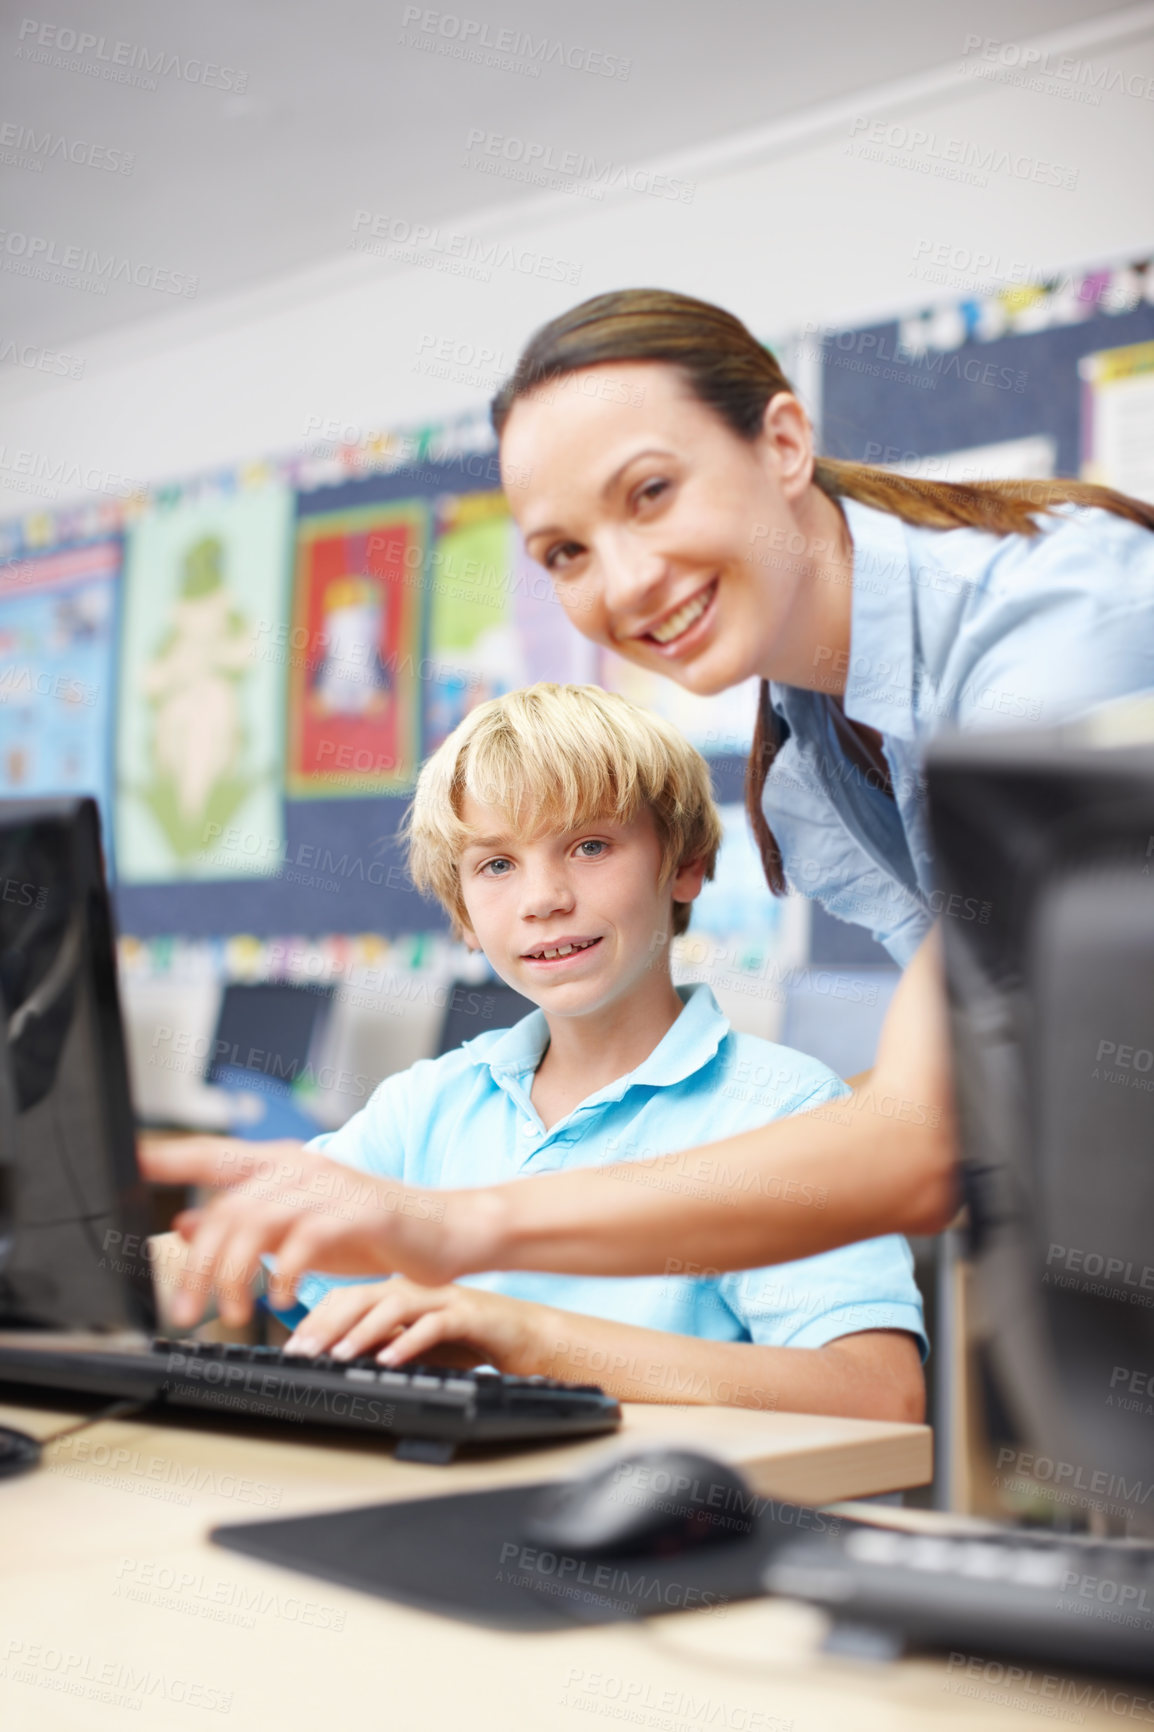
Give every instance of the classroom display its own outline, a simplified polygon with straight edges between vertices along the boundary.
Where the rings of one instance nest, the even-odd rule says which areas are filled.
[[[13,562],[0,570],[0,795],[7,797],[92,792],[107,812],[117,588],[122,553],[118,538]]]
[[[292,630],[288,638],[290,743],[287,784],[293,797],[402,792],[411,785],[418,765],[419,735],[422,579],[425,568],[428,512],[421,501],[314,516],[299,525]],[[282,648],[280,633],[273,633],[264,651],[275,661]]]
[[[1078,364],[1083,386],[1083,439],[1082,474],[1088,480],[1109,480],[1109,485],[1154,503],[1154,341],[1147,341],[1085,355]]]
[[[119,687],[115,829],[120,877],[127,883],[275,875],[282,836],[283,670],[256,653],[263,635],[284,616],[292,516],[291,494],[272,484],[233,497],[157,508],[135,524],[129,533],[124,573],[124,615]]]
[[[419,764],[475,704],[534,679],[597,681],[672,719],[712,761],[719,798],[729,805],[733,883],[711,887],[695,924],[715,933],[767,906],[735,835],[742,764],[753,731],[755,682],[705,700],[587,643],[557,602],[546,574],[526,556],[500,490],[494,441],[485,416],[475,412],[442,426],[242,464],[119,501],[84,502],[0,524],[0,793],[93,792],[102,808],[122,930],[152,944],[174,935],[197,944],[228,930],[268,943],[288,933],[413,935],[442,929],[441,914],[412,890],[397,833]],[[946,480],[1079,474],[1154,499],[1154,271],[1142,260],[931,305],[862,329],[800,333],[791,347],[817,355],[816,386],[806,390],[826,453]]]
[[[432,752],[477,704],[536,680],[577,681],[591,679],[595,651],[567,622],[545,573],[526,556],[503,494],[497,490],[444,496],[437,501],[435,537],[427,586],[429,601],[429,647],[424,752]]]

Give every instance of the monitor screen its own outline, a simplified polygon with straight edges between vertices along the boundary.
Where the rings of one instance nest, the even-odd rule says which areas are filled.
[[[5,1327],[152,1328],[154,1324],[152,1287],[144,1244],[149,1228],[146,1188],[138,1170],[117,986],[112,922],[103,872],[97,807],[91,799],[0,801],[0,998],[3,1016],[0,1062],[0,1322]]]
[[[285,982],[229,983],[223,995],[205,1077],[206,1083],[217,1084],[234,1081],[237,1070],[257,1073],[288,1088],[307,1072],[323,1036],[336,987],[331,984],[296,984]]]

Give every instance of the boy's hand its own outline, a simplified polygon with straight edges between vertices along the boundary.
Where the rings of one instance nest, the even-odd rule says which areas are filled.
[[[187,1182],[228,1187],[204,1207],[183,1211],[172,1224],[190,1247],[172,1302],[174,1325],[190,1328],[201,1317],[209,1293],[216,1289],[222,1320],[239,1325],[251,1315],[251,1286],[265,1254],[276,1254],[277,1268],[271,1280],[271,1297],[278,1308],[292,1305],[296,1281],[309,1268],[340,1274],[387,1273],[401,1267],[435,1280],[444,1275],[443,1198],[434,1193],[378,1179],[315,1154],[295,1142],[246,1143],[234,1138],[142,1139],[141,1164],[146,1176],[158,1182]]]
[[[284,1350],[312,1355],[327,1351],[340,1360],[374,1352],[380,1362],[389,1366],[428,1357],[433,1350],[453,1344],[453,1354],[437,1353],[438,1361],[465,1365],[490,1364],[505,1372],[531,1376],[548,1357],[548,1307],[465,1286],[425,1287],[399,1276],[383,1282],[331,1290],[298,1328]]]

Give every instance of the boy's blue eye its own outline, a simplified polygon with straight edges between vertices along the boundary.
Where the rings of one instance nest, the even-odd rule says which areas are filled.
[[[607,845],[604,841],[590,839],[580,843],[578,846],[579,851],[583,851],[589,849],[593,849],[598,852],[592,855],[586,854],[583,857],[590,858],[594,858],[599,857],[600,853],[604,851]]]
[[[504,872],[495,869],[503,867],[511,867],[511,863],[507,858],[499,857],[485,863],[481,870],[495,876],[501,876],[508,875]]]

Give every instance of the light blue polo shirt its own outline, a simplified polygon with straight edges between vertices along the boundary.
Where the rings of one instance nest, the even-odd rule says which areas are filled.
[[[851,641],[847,667],[816,651],[815,675],[845,673],[844,714],[880,732],[895,794],[893,801],[847,756],[834,728],[829,692],[771,684],[772,705],[789,731],[767,778],[763,804],[791,885],[842,920],[867,927],[904,967],[937,916],[922,759],[926,744],[940,731],[1056,725],[1076,718],[1106,702],[1154,688],[1154,533],[1105,510],[1061,506],[1056,513],[1037,513],[1037,537],[920,528],[853,500],[841,499],[854,547]]]
[[[429,1188],[488,1186],[533,1174],[618,1163],[622,1186],[629,1184],[628,1163],[697,1148],[788,1114],[836,1102],[850,1091],[828,1067],[794,1050],[732,1030],[707,985],[677,988],[685,1008],[649,1057],[633,1071],[594,1093],[546,1131],[530,1099],[532,1080],[549,1038],[545,1016],[538,1009],[509,1029],[487,1031],[437,1060],[423,1061],[384,1080],[367,1105],[340,1130],[317,1138],[308,1146],[360,1170]],[[711,1339],[815,1348],[848,1333],[879,1329],[907,1330],[927,1349],[910,1250],[902,1237],[889,1235],[776,1266],[732,1273],[693,1270],[671,1257],[669,1274],[615,1278],[514,1271],[467,1276],[463,1283],[597,1317]],[[756,1194],[780,1194],[779,1183],[735,1166],[728,1172],[710,1158],[669,1164],[668,1183],[697,1178],[730,1185],[736,1211]],[[312,1273],[300,1283],[300,1301],[310,1308],[338,1280]],[[802,1186],[794,1199],[799,1210],[824,1207],[825,1196]]]

